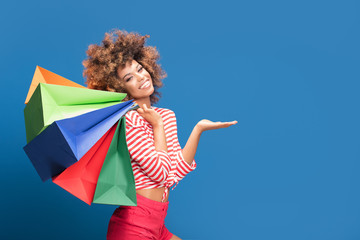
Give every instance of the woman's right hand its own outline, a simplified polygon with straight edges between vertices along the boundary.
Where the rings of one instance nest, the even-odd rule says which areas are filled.
[[[160,114],[153,109],[149,108],[147,108],[146,104],[142,104],[144,105],[142,106],[139,105],[140,108],[137,109],[137,112],[154,127],[156,127],[160,125],[163,125],[163,121]]]

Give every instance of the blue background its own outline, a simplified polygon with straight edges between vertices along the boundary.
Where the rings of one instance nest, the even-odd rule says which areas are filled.
[[[177,115],[180,144],[184,146],[194,125],[203,118],[215,121],[238,121],[237,125],[224,129],[208,131],[202,135],[196,156],[197,169],[185,177],[170,195],[170,206],[165,224],[171,232],[184,239],[236,239],[257,240],[336,239],[347,240],[360,239],[360,150],[359,104],[360,96],[359,1],[105,1],[31,1],[8,1],[0,7],[1,49],[0,65],[3,101],[1,119],[1,165],[0,169],[1,195],[0,205],[1,219],[0,239],[105,239],[108,222],[115,206],[93,204],[89,206],[49,181],[43,184],[21,147],[26,145],[23,112],[24,102],[36,65],[84,85],[82,61],[89,44],[100,43],[107,31],[117,28],[151,35],[146,45],[156,46],[161,56],[160,63],[168,74],[161,91],[164,95],[157,106],[173,109]]]

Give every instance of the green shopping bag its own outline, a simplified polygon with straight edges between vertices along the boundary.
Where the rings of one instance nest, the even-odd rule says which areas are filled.
[[[28,143],[48,126],[55,121],[62,119],[73,117],[92,111],[114,105],[119,103],[126,97],[125,93],[110,92],[90,89],[65,86],[41,83],[39,83],[24,110],[27,141]]]
[[[101,170],[97,183],[93,203],[116,205],[136,206],[137,204],[136,197],[135,182],[129,153],[126,141],[126,124],[125,115],[120,119],[108,151],[103,164]]]

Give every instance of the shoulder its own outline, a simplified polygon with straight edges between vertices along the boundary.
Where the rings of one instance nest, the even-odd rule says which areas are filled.
[[[130,110],[125,114],[126,124],[130,126],[139,126],[143,125],[143,119],[140,115],[136,110]]]
[[[126,122],[127,125],[136,127],[137,126],[142,126],[146,125],[144,118],[135,110],[130,110],[125,114]],[[171,109],[156,107],[152,106],[153,109],[159,113],[164,120],[169,119],[176,120],[176,117],[174,111],[170,110]]]
[[[175,115],[174,111],[170,110],[171,109],[164,108],[154,107],[153,105],[153,109],[159,113],[160,113],[160,114],[163,118],[166,117],[175,117]]]

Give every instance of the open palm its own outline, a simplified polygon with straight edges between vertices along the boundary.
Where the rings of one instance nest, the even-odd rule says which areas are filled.
[[[226,122],[222,122],[218,121],[219,122],[213,122],[209,120],[205,119],[203,119],[197,123],[197,125],[201,131],[213,130],[214,129],[224,128],[228,127],[237,123],[237,121]]]

